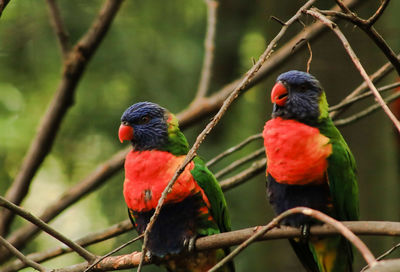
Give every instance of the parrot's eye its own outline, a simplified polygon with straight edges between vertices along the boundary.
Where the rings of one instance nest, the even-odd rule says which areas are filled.
[[[122,125],[127,126],[130,124],[126,121],[122,121],[122,123],[121,121]]]
[[[301,84],[299,89],[303,92],[305,92],[308,88],[306,84]]]
[[[150,121],[150,117],[146,116],[144,116],[140,118],[138,122],[138,124],[141,124],[139,125],[144,124],[145,124],[149,122]]]

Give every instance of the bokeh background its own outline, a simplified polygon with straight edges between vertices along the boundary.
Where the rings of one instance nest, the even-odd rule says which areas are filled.
[[[176,113],[185,109],[195,96],[204,53],[203,48],[207,16],[205,3],[200,0],[144,1],[130,0],[124,3],[104,41],[90,63],[78,87],[75,103],[63,122],[52,151],[35,177],[28,195],[22,206],[37,214],[69,188],[94,170],[96,166],[124,147],[117,138],[120,117],[125,108],[138,101],[154,101]],[[47,9],[43,1],[24,0],[10,2],[0,21],[0,166],[0,195],[4,195],[19,169],[22,160],[60,79],[61,71],[60,52],[48,19]],[[275,1],[243,0],[220,0],[215,57],[211,93],[245,73],[252,65],[252,58],[257,58],[280,29],[280,24],[268,18],[272,15],[285,20],[292,16],[304,1],[284,0]],[[358,163],[362,220],[399,221],[399,164],[393,129],[388,119],[381,111],[340,129],[352,150]],[[270,116],[269,92],[277,74],[292,69],[305,70],[309,52],[303,49],[267,78],[236,101],[199,149],[199,154],[208,160],[247,137],[262,131],[263,125]],[[127,215],[122,193],[123,175],[122,171],[95,192],[76,203],[51,222],[52,226],[71,238],[78,238],[126,219]],[[336,37],[329,32],[312,43],[313,57],[311,71],[323,84],[331,106],[338,102],[361,82],[361,78]],[[261,175],[226,193],[234,230],[266,223],[274,217],[265,196],[265,177]],[[301,265],[285,240],[255,243],[236,258],[237,271],[302,271]],[[72,42],[76,42],[89,26],[102,2],[98,0],[71,0],[58,2]],[[387,62],[383,55],[364,33],[344,21],[341,26],[369,74]],[[400,47],[400,1],[392,1],[376,26],[396,53]],[[383,237],[361,237],[377,256],[400,239]],[[88,248],[96,253],[104,254],[136,235],[132,232]],[[59,244],[52,237],[41,234],[24,251],[25,253],[47,249]],[[258,141],[211,168],[215,172],[235,160],[262,146],[262,142]],[[80,257],[70,254],[44,264],[50,267],[60,267],[80,262]],[[360,16],[369,17],[381,1],[369,0],[356,10]],[[209,120],[204,120],[184,131],[191,144]],[[372,98],[355,106],[345,115],[357,112],[373,102]],[[334,4],[332,0],[321,0],[316,3],[321,8],[328,8]],[[299,23],[288,31],[286,39],[302,30]],[[129,252],[140,249],[140,242],[121,252]],[[397,78],[393,73],[379,85],[392,82]],[[356,270],[365,265],[356,253]],[[163,271],[155,266],[147,266],[144,271]],[[27,222],[16,220],[13,230]],[[312,22],[311,18],[303,18],[306,23]]]

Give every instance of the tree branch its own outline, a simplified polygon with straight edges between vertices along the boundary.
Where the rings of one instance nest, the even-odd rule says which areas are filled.
[[[400,123],[395,116],[388,107],[379,93],[359,60],[359,59],[355,53],[352,49],[346,38],[335,23],[331,21],[322,14],[315,9],[304,11],[308,14],[319,20],[327,26],[337,35],[354,64],[359,71],[361,75],[367,83],[368,86],[371,90],[375,96],[377,101],[391,120],[400,133]]]
[[[115,237],[133,229],[130,219],[127,219],[108,228],[85,236],[75,241],[74,242],[84,247],[104,241],[111,238]],[[36,262],[43,262],[73,251],[71,249],[64,246],[53,248],[42,252],[34,253],[27,255],[26,257]],[[2,272],[14,272],[26,267],[20,260],[16,260],[0,270]]]
[[[262,139],[262,133],[260,133],[248,137],[242,142],[233,147],[232,147],[221,153],[214,158],[210,160],[206,163],[207,167],[210,167],[225,157],[239,150],[240,150],[248,144],[255,140],[260,139]]]
[[[59,232],[52,228],[44,222],[35,216],[7,200],[4,197],[0,196],[0,206],[6,208],[15,213],[19,215],[30,222],[34,224],[50,235],[55,238],[69,247],[77,253],[82,257],[89,262],[93,261],[97,257],[79,245],[75,243],[69,239]]]
[[[254,235],[254,233],[259,232],[260,226],[259,226],[208,236],[202,237],[196,240],[195,247],[196,251],[201,251],[234,246],[242,243]],[[400,236],[400,222],[370,221],[355,221],[351,222],[340,222],[352,232],[357,235],[380,236]],[[92,271],[106,271],[131,268],[137,267],[140,261],[141,252],[134,252],[126,255],[109,257],[98,264]],[[296,238],[301,237],[301,229],[284,226],[280,226],[265,233],[258,238],[257,241]],[[310,228],[310,236],[326,237],[341,233],[333,227],[328,225],[315,225]],[[69,267],[55,270],[55,272],[69,272],[82,271],[88,266],[87,262]]]
[[[395,68],[400,77],[400,62],[395,53],[386,42],[382,37],[375,29],[373,25],[381,16],[388,5],[390,1],[388,0],[382,0],[380,7],[376,10],[375,14],[371,16],[367,21],[359,17],[354,13],[340,0],[336,0],[336,3],[343,9],[344,13],[328,11],[325,15],[333,16],[337,16],[341,18],[345,19],[350,22],[357,26],[365,32],[371,39],[381,50],[387,58],[392,64]]]
[[[68,109],[73,105],[74,95],[79,81],[89,61],[107,32],[123,0],[107,0],[101,9],[98,16],[86,34],[81,39],[74,48],[64,64],[64,70],[62,78],[57,90],[37,130],[38,132],[33,140],[23,161],[20,169],[14,181],[6,194],[6,198],[17,205],[19,205],[26,195],[30,186],[31,181],[42,162],[50,151],[62,121]],[[0,213],[0,235],[7,233],[10,225],[13,218],[13,214],[3,209]]]
[[[211,79],[212,68],[214,57],[215,42],[215,38],[217,18],[217,12],[219,3],[215,0],[204,0],[207,5],[208,15],[206,36],[204,45],[205,47],[205,55],[203,61],[203,65],[201,73],[201,76],[196,96],[194,101],[205,97],[209,88]]]
[[[376,103],[375,103],[364,110],[346,118],[338,119],[340,120],[335,120],[334,123],[337,126],[342,126],[347,125],[356,121],[372,113],[381,108],[380,104]],[[384,99],[385,103],[388,103],[397,99],[400,97],[400,93],[394,93]]]
[[[240,159],[233,162],[225,168],[216,173],[215,176],[218,180],[219,179],[223,176],[236,169],[240,166],[260,156],[261,155],[265,154],[265,148],[263,147],[259,149]]]
[[[48,271],[45,267],[33,261],[26,257],[19,251],[14,247],[5,239],[1,236],[0,237],[0,245],[1,245],[7,249],[15,256],[21,260],[22,262],[28,266],[33,268],[39,271],[44,272]]]
[[[61,17],[59,8],[56,3],[55,0],[46,0],[49,12],[50,20],[51,24],[58,39],[57,39],[60,47],[63,59],[66,60],[68,56],[69,50],[70,52],[69,36],[65,28],[63,21]]]
[[[339,103],[336,105],[329,107],[329,111],[331,112],[332,111],[338,110],[353,104],[356,102],[373,95],[374,94],[370,91],[368,91],[353,98],[348,100],[344,100]],[[385,91],[393,89],[400,86],[400,82],[396,82],[382,87],[377,89],[380,93]]]

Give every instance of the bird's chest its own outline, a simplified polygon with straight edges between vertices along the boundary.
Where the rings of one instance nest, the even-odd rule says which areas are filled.
[[[125,162],[124,196],[128,207],[136,211],[148,211],[154,209],[157,205],[163,191],[173,176],[176,170],[184,160],[185,156],[175,156],[168,152],[162,151],[156,151],[131,151],[127,156]],[[188,197],[200,191],[201,189],[194,180],[190,172],[195,165],[191,162],[179,177],[175,183],[171,191],[166,198],[166,203],[174,203],[179,202]]]
[[[276,181],[280,183],[296,185],[313,184],[321,183],[326,181],[325,175],[328,165],[327,159],[332,152],[332,147],[327,137],[321,134],[317,128],[309,126],[294,120],[285,120],[279,117],[270,120],[266,124],[263,131],[264,143],[268,160],[267,165],[267,173],[273,176]]]

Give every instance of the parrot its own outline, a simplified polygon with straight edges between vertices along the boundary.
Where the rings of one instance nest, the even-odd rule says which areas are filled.
[[[197,252],[193,252],[196,237],[212,235],[231,230],[230,219],[225,199],[219,183],[200,157],[196,156],[184,169],[169,193],[148,237],[147,253],[149,258],[156,263],[164,266],[169,272],[204,272],[208,270],[229,253],[229,248]],[[126,109],[122,116],[118,134],[121,142],[130,141],[132,148],[126,156],[124,165],[125,173],[123,193],[131,222],[139,234],[143,234],[153,214],[164,189],[172,178],[175,172],[184,160],[189,150],[189,146],[187,140],[181,131],[176,116],[157,104],[150,102],[139,102]],[[234,272],[234,264],[230,262],[217,271],[224,272]]]
[[[289,209],[300,206],[307,207],[320,211],[340,221],[354,221],[359,220],[359,210],[358,189],[355,160],[346,142],[328,114],[328,105],[325,93],[319,81],[312,75],[303,71],[292,70],[279,75],[271,92],[271,101],[273,105],[272,117],[264,126],[263,135],[267,161],[267,193],[271,206],[277,215]],[[352,271],[353,255],[351,244],[343,237],[339,235],[323,238],[309,237],[309,227],[317,222],[302,214],[294,214],[285,218],[280,224],[301,228],[302,234],[300,238],[290,239],[290,243],[301,263],[307,271],[316,272],[345,272]]]

